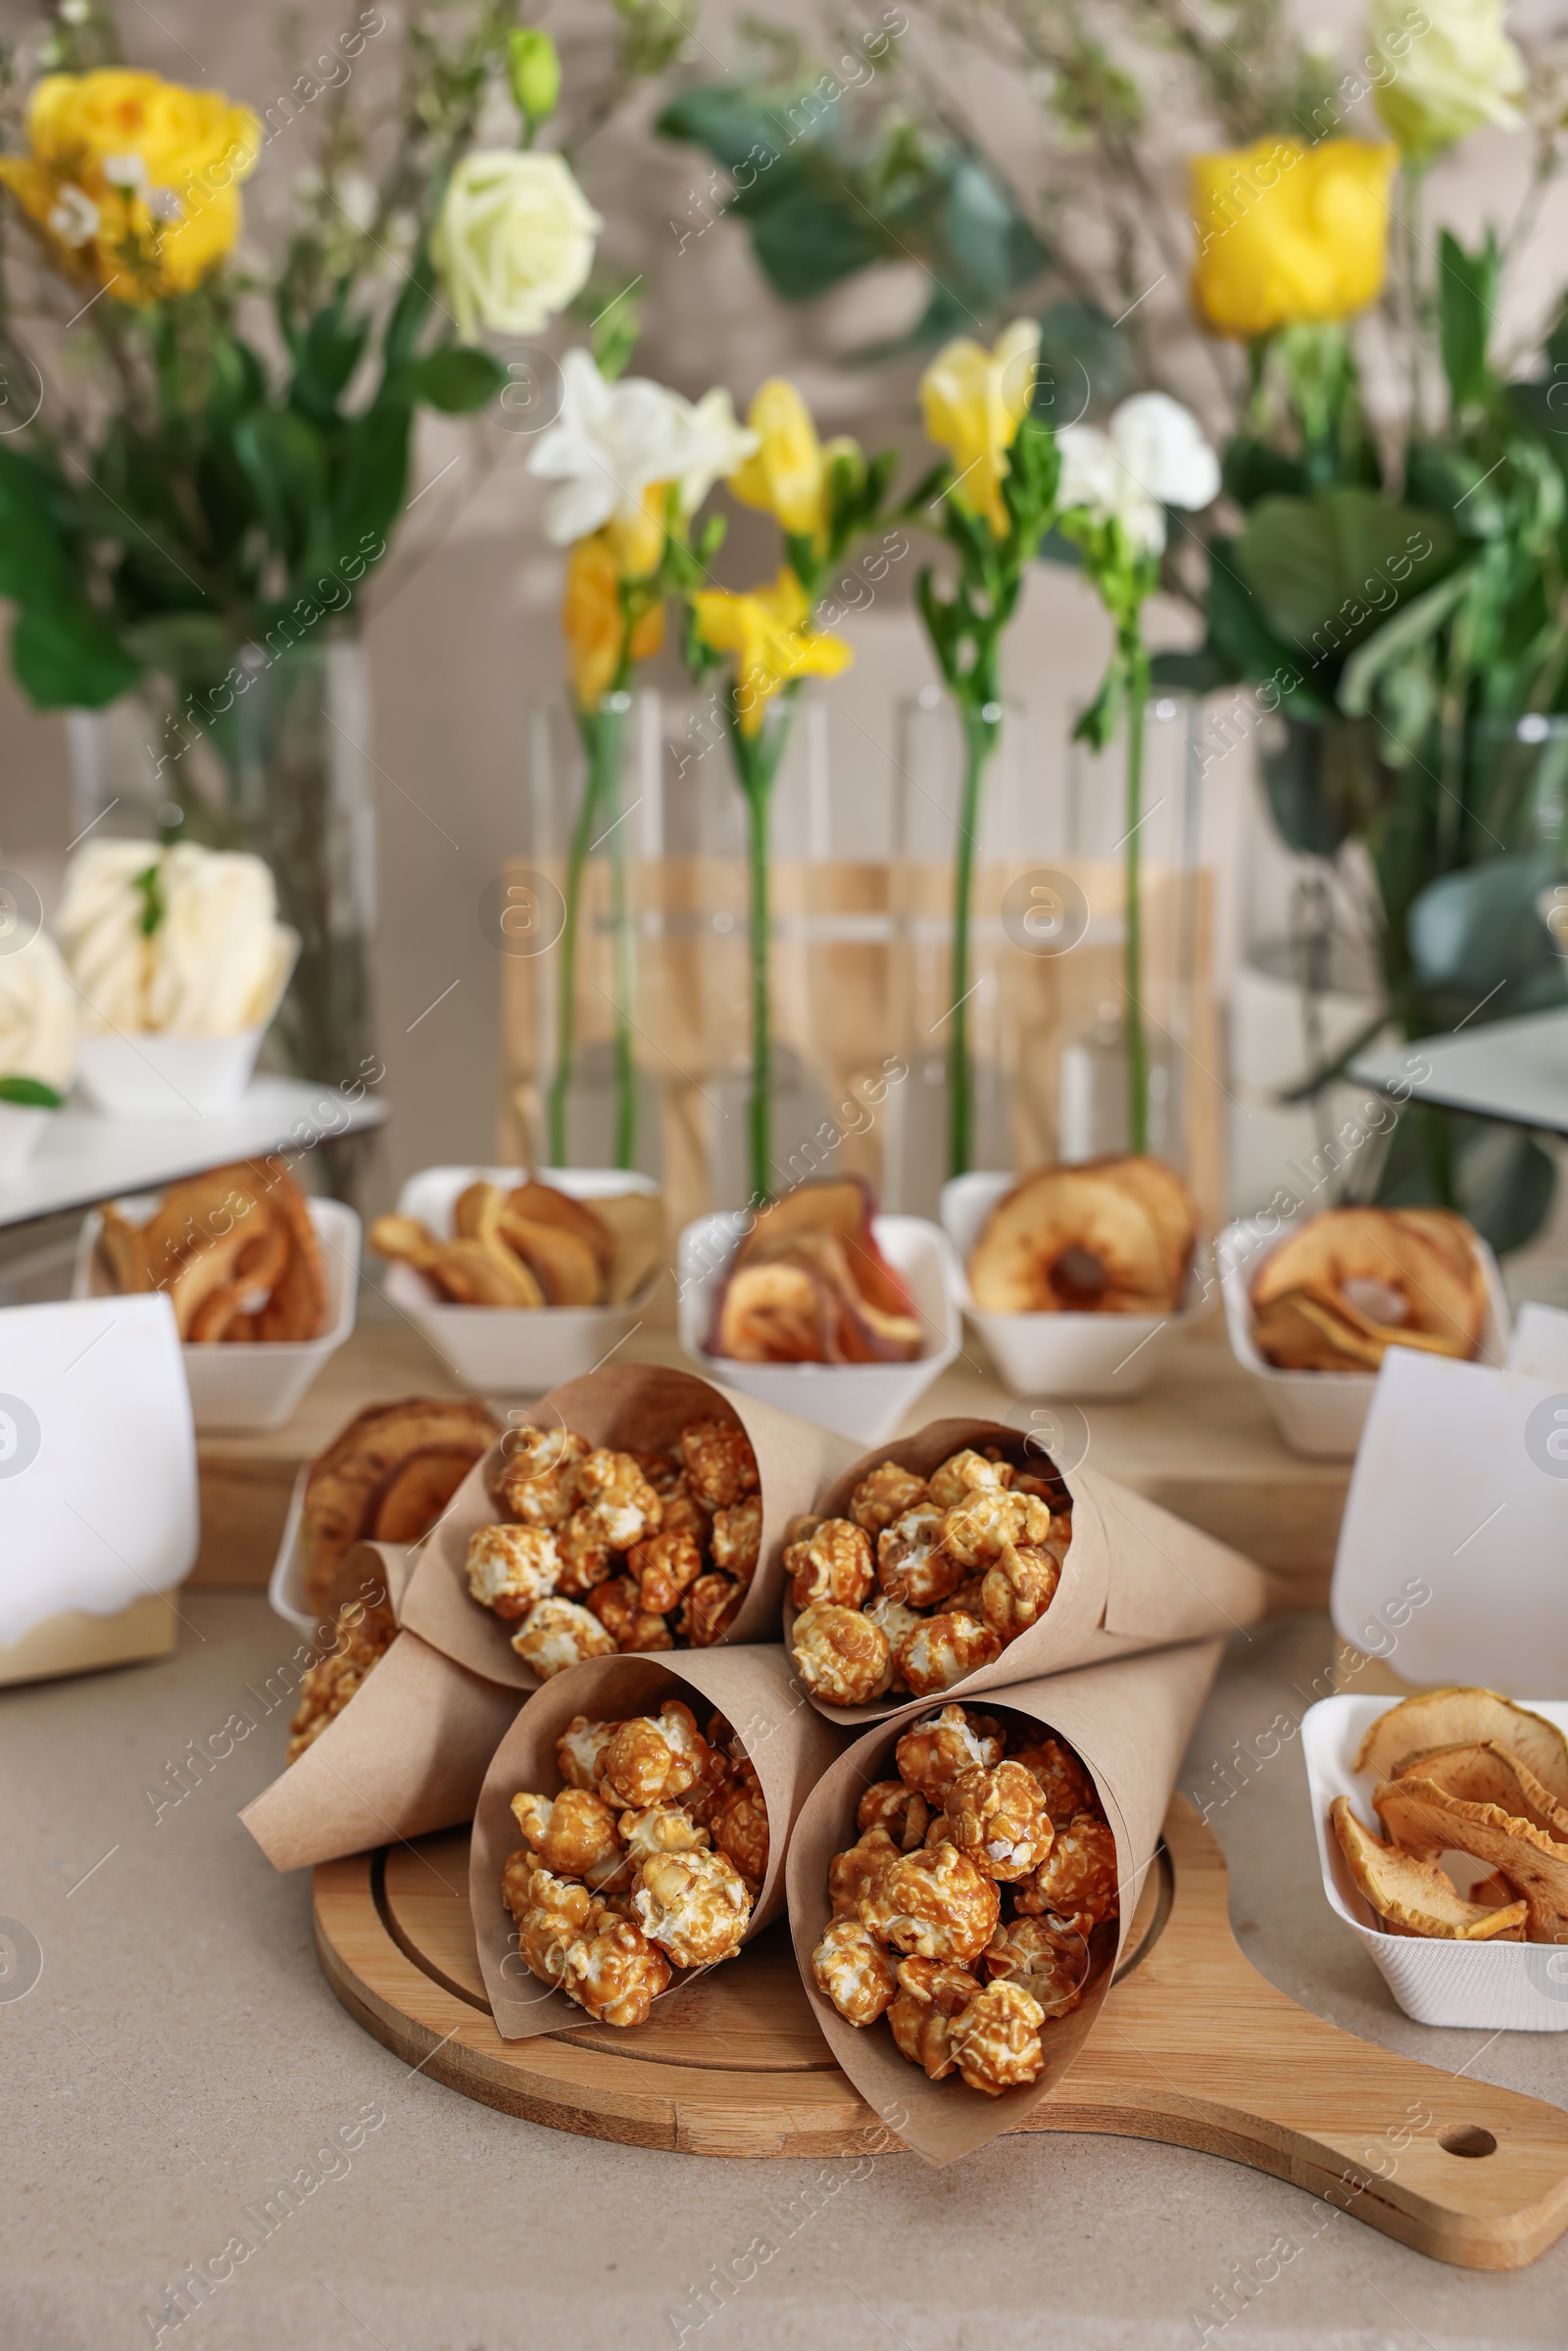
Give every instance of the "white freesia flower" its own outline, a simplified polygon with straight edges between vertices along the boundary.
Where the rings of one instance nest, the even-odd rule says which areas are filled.
[[[1368,44],[1388,67],[1388,76],[1374,92],[1378,113],[1404,152],[1425,161],[1486,124],[1510,127],[1521,120],[1518,102],[1527,87],[1527,70],[1520,52],[1506,35],[1504,0],[1424,0],[1418,18],[1426,29],[1414,30],[1408,0],[1371,0],[1367,22]]]
[[[737,419],[729,390],[721,386],[712,389],[694,405],[682,403],[687,409],[688,455],[680,476],[680,503],[687,516],[696,513],[717,481],[730,478],[760,445],[760,435]]]
[[[728,392],[717,388],[695,405],[648,378],[634,376],[608,383],[588,352],[574,348],[562,362],[563,397],[557,422],[540,436],[528,463],[530,473],[559,484],[546,506],[545,532],[555,545],[573,543],[615,518],[630,520],[641,516],[643,492],[653,483],[678,481],[683,510],[692,513],[717,479],[729,475],[757,446],[757,436],[737,423]]]
[[[76,1000],[55,942],[41,932],[9,954],[0,954],[0,1077],[28,1077],[63,1093],[68,1089],[75,1068],[77,1049]]]
[[[1139,555],[1157,556],[1165,545],[1165,507],[1197,511],[1212,502],[1220,486],[1219,463],[1190,412],[1168,395],[1156,392],[1135,395],[1115,411],[1107,430],[1079,424],[1065,427],[1056,436],[1062,463],[1057,496],[1061,510],[1083,510],[1099,522],[1118,521],[1130,548]]]
[[[530,152],[477,151],[461,160],[451,175],[431,240],[431,252],[464,340],[474,341],[480,325],[507,334],[534,334],[580,291],[589,276],[596,237],[603,226],[561,155]]]
[[[83,1000],[82,1024],[89,1033],[149,1031],[183,1036],[223,1036],[261,1025],[270,1017],[292,963],[298,941],[277,919],[273,878],[264,860],[250,854],[211,852],[193,844],[165,849],[155,842],[110,841],[86,845],[71,861],[57,926],[73,977]],[[157,917],[150,931],[144,926],[151,910]]]

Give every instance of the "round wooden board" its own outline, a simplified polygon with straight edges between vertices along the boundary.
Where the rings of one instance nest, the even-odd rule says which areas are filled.
[[[1291,2180],[1411,2246],[1463,2267],[1505,2270],[1530,2262],[1568,2226],[1568,2116],[1541,2101],[1420,2064],[1338,2031],[1280,1994],[1242,1955],[1230,1932],[1224,1865],[1214,1840],[1183,1799],[1175,1799],[1117,1977],[1097,2027],[1061,2084],[1028,2115],[1025,2131],[1102,2131],[1176,2143],[1242,2161]],[[888,2146],[892,2134],[838,2069],[813,2021],[782,1921],[733,1962],[667,2000],[633,2033],[594,2026],[511,2044],[498,2035],[481,1984],[467,1903],[466,1829],[321,1865],[315,1872],[316,1945],[330,1986],[353,2016],[405,2061],[468,2096],[550,2127],[637,2145],[720,2156],[829,2158]]]

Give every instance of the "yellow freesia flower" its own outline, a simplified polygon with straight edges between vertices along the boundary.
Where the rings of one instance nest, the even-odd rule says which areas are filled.
[[[1032,400],[1040,331],[1037,322],[1021,318],[1008,325],[991,351],[968,337],[956,338],[937,353],[920,378],[920,394],[927,435],[952,456],[956,476],[952,493],[967,511],[983,515],[998,538],[1005,536],[1009,522],[1001,491],[1008,451]]]
[[[760,436],[760,446],[730,477],[730,487],[741,503],[773,514],[788,534],[810,538],[819,550],[827,544],[827,474],[834,456],[858,449],[854,442],[842,439],[820,445],[812,418],[798,389],[785,378],[765,381],[754,397],[748,416],[748,427]]]
[[[234,246],[242,223],[237,184],[253,170],[261,149],[261,126],[253,111],[216,92],[194,91],[151,73],[116,68],[47,76],[35,86],[27,106],[30,156],[0,160],[0,172],[57,264],[71,277],[107,288],[124,302],[190,292]]]
[[[842,639],[808,627],[811,607],[793,569],[782,567],[773,585],[743,594],[702,590],[692,598],[700,636],[714,651],[735,656],[740,731],[752,738],[760,732],[768,703],[791,680],[808,676],[832,676],[841,673],[853,661],[852,649]]]
[[[612,688],[620,663],[625,623],[617,593],[624,574],[612,542],[612,524],[576,542],[569,557],[563,609],[563,627],[566,638],[573,688],[580,708],[590,709]],[[661,650],[663,640],[663,611],[657,604],[634,624],[628,651],[633,661],[650,659]]]
[[[1398,161],[1397,148],[1345,136],[1304,147],[1293,139],[1265,137],[1247,149],[1194,158],[1192,169],[1192,208],[1200,245],[1191,288],[1196,307],[1214,332],[1243,340],[1263,336],[1291,323],[1340,321],[1367,307],[1380,292],[1387,268],[1390,182]]]
[[[602,529],[622,578],[644,577],[658,568],[663,549],[666,495],[669,485],[663,481],[645,484],[637,506],[620,509]]]

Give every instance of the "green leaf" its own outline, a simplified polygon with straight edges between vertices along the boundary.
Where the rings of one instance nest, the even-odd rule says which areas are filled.
[[[63,484],[20,451],[0,447],[0,594],[22,601],[50,600],[66,594],[77,579],[77,560],[70,494]]]
[[[1500,1255],[1524,1247],[1541,1231],[1549,1216],[1555,1188],[1555,1163],[1533,1138],[1520,1130],[1422,1103],[1410,1103],[1396,1128],[1375,1196],[1380,1205],[1393,1206],[1440,1205],[1457,1207]]]
[[[1083,414],[1085,399],[1099,412],[1115,406],[1133,389],[1136,378],[1136,358],[1127,339],[1099,307],[1086,301],[1060,300],[1050,304],[1041,317],[1040,364],[1034,407],[1044,421],[1059,428]],[[1035,266],[1038,271],[1047,259],[1042,250]]]
[[[315,421],[330,421],[337,415],[337,403],[352,378],[364,353],[371,322],[368,317],[348,317],[342,293],[314,316],[302,336],[297,338],[295,366],[288,392],[292,404]]]
[[[773,174],[788,173],[763,210],[756,211],[749,220],[754,254],[776,294],[788,302],[811,300],[874,263],[887,258],[889,249],[870,222],[832,191],[811,186],[792,165],[780,164]],[[746,215],[744,198],[733,209]]]
[[[1441,356],[1455,411],[1484,401],[1493,385],[1487,355],[1499,287],[1501,258],[1494,234],[1489,229],[1485,244],[1474,255],[1467,252],[1446,228],[1441,233],[1439,281]]]
[[[1243,676],[1252,680],[1273,680],[1282,692],[1282,707],[1303,717],[1324,714],[1332,705],[1313,673],[1317,665],[1287,645],[1270,627],[1261,601],[1239,571],[1235,541],[1215,536],[1208,541],[1209,571],[1207,595],[1208,637],[1216,649]]]
[[[292,410],[263,409],[254,411],[239,421],[233,432],[233,450],[253,492],[270,538],[292,563],[304,549],[326,502],[328,478],[326,455],[318,431]]]
[[[328,561],[354,552],[368,538],[388,538],[406,498],[414,408],[406,399],[387,394],[354,421],[346,440],[344,462],[333,487]]]
[[[416,361],[403,374],[402,386],[410,396],[447,414],[467,414],[482,408],[504,388],[509,380],[506,368],[492,355],[476,347],[444,346]]]
[[[102,708],[130,690],[140,676],[140,666],[101,616],[85,605],[68,604],[52,607],[33,604],[20,610],[11,640],[12,666],[18,682],[37,709]]]
[[[1229,440],[1223,453],[1222,473],[1224,491],[1244,509],[1250,509],[1268,495],[1309,496],[1311,487],[1305,465],[1298,460],[1254,437],[1239,433]]]
[[[192,682],[221,678],[234,661],[237,649],[232,629],[214,612],[192,612],[154,616],[126,625],[122,639],[130,654],[146,667],[178,682]]]
[[[1341,658],[1375,630],[1396,606],[1423,592],[1449,569],[1455,552],[1452,526],[1440,515],[1396,505],[1362,487],[1340,487],[1311,500],[1269,495],[1253,509],[1236,545],[1237,565],[1256,594],[1271,631],[1323,661]]]
[[[1474,565],[1465,565],[1406,606],[1363,643],[1347,662],[1341,678],[1338,700],[1341,708],[1349,717],[1365,714],[1371,708],[1373,690],[1394,663],[1433,637],[1464,596],[1475,577]]]
[[[1242,672],[1217,645],[1211,642],[1196,650],[1159,652],[1151,659],[1151,684],[1156,689],[1161,687],[1203,695],[1242,681]]]
[[[0,1076],[0,1101],[22,1106],[36,1107],[54,1110],[63,1106],[64,1095],[42,1081],[21,1075]]]
[[[132,887],[142,895],[143,904],[137,926],[142,938],[152,938],[163,926],[167,913],[161,865],[156,860],[132,876]]]

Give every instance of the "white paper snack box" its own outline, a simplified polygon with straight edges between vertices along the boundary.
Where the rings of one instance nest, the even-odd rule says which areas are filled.
[[[31,1680],[166,1653],[174,1646],[175,1620],[169,1596],[194,1564],[198,1531],[196,1457],[190,1403],[173,1314],[166,1297],[152,1296],[35,1304],[0,1310],[0,1684]]]

